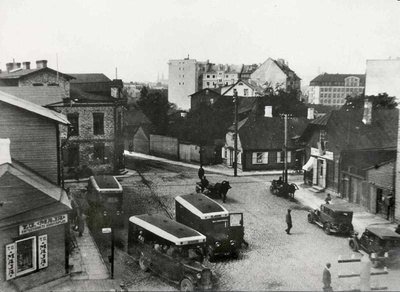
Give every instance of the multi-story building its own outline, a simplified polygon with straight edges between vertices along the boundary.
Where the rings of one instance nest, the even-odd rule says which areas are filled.
[[[169,71],[168,98],[169,102],[174,103],[180,108],[186,110],[190,108],[190,100],[189,95],[194,93],[201,89],[202,83],[201,77],[204,72],[208,70],[209,62],[199,62],[194,59],[189,59],[189,57],[184,59],[170,60],[168,64],[169,66]]]
[[[208,61],[204,62],[198,62],[193,59],[185,58],[187,59],[173,60],[169,60],[169,78],[168,95],[169,101],[175,103],[182,109],[190,109],[190,101],[189,96],[205,88],[216,88],[233,85],[240,80],[248,81],[255,84],[259,87],[288,90],[300,90],[300,78],[289,68],[287,63],[282,59],[274,60],[269,58],[261,65],[254,64],[250,65],[220,64],[213,64]]]
[[[319,104],[331,106],[338,108],[342,106],[345,102],[346,97],[350,95],[358,95],[363,93],[365,86],[365,81],[366,77],[362,74],[329,74],[325,73],[318,76],[310,81],[310,85],[308,90],[309,96],[308,102],[311,104]]]

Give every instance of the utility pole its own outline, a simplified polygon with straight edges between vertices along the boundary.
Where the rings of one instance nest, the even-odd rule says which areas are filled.
[[[288,124],[288,114],[284,114],[284,151],[284,182],[287,183],[288,183],[288,179],[287,162],[287,145],[288,127],[287,122]]]
[[[238,149],[237,151],[238,144],[237,146],[238,140],[238,98],[237,90],[235,88],[234,90],[234,95],[233,93],[235,107],[234,122],[234,177],[237,177],[237,155]]]

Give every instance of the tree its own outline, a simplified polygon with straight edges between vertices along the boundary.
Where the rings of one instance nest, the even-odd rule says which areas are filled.
[[[390,95],[389,97],[387,93],[381,93],[376,96],[366,96],[363,94],[355,96],[348,95],[346,98],[346,101],[342,108],[349,109],[349,108],[353,109],[357,109],[365,107],[364,106],[365,100],[370,100],[372,103],[372,107],[375,108],[380,108],[393,109],[397,107],[397,102],[395,101],[395,97],[391,96]]]

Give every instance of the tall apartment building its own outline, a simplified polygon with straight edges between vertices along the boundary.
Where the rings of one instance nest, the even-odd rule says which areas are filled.
[[[310,85],[308,90],[309,96],[309,104],[319,104],[337,107],[338,108],[342,106],[345,102],[345,98],[349,95],[354,94],[362,94],[364,90],[365,86],[365,81],[366,77],[365,74],[329,74],[325,73],[318,76],[310,81]]]
[[[170,60],[168,63],[169,67],[168,88],[168,98],[169,102],[175,103],[180,108],[186,110],[190,108],[190,95],[200,90],[202,86],[201,81],[201,77],[204,72],[208,69],[209,62],[199,62],[194,59],[190,59],[189,58],[182,59]]]

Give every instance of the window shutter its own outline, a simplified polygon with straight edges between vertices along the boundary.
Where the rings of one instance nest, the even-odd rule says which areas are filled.
[[[287,151],[287,163],[291,163],[291,151]]]
[[[241,151],[238,151],[237,156],[237,163],[240,164],[242,163],[241,155]]]
[[[281,151],[277,152],[277,162],[280,163],[281,163],[281,152],[279,152]]]
[[[225,148],[221,148],[221,156],[223,159],[226,158],[225,155]]]
[[[263,155],[263,159],[262,160],[263,164],[268,164],[268,152],[264,152]]]

